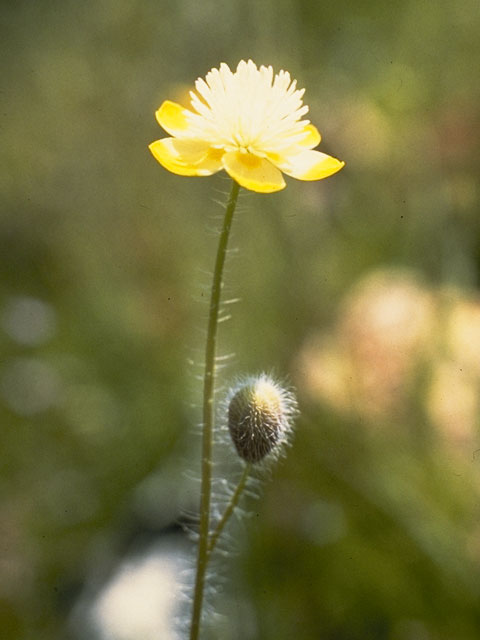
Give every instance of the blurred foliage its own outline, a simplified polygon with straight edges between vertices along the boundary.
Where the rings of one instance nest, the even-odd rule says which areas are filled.
[[[85,637],[67,621],[81,594],[93,580],[98,585],[138,536],[160,533],[179,518],[182,509],[196,509],[197,494],[182,473],[198,451],[190,431],[199,419],[197,374],[201,366],[208,282],[221,208],[216,202],[229,188],[225,176],[189,180],[166,173],[150,157],[146,144],[162,135],[152,114],[164,98],[173,99],[213,66],[246,58],[289,70],[307,90],[304,98],[323,137],[321,149],[347,161],[347,168],[330,180],[311,184],[290,180],[285,191],[268,197],[244,193],[234,225],[234,247],[228,266],[226,296],[240,297],[231,322],[221,326],[221,351],[237,353],[224,377],[266,369],[288,374],[298,387],[302,414],[294,447],[267,486],[262,500],[249,506],[255,515],[238,536],[246,539],[239,557],[224,562],[236,567],[217,603],[227,620],[221,638],[360,640],[474,640],[480,633],[479,445],[476,400],[470,403],[468,439],[443,438],[429,394],[440,362],[455,366],[442,370],[441,399],[463,384],[447,372],[459,370],[435,322],[414,348],[433,340],[436,348],[416,367],[398,403],[377,415],[364,410],[361,391],[350,408],[313,383],[317,351],[304,360],[318,337],[335,342],[348,305],[343,299],[373,269],[409,268],[412,281],[438,300],[454,289],[454,299],[477,309],[480,260],[478,199],[480,100],[480,8],[477,0],[319,3],[303,0],[168,2],[22,0],[0,4],[3,73],[1,123],[2,214],[0,220],[0,405],[2,461],[0,623],[4,640]],[[480,383],[472,376],[467,395],[453,396],[449,430],[463,429],[465,399],[478,396]],[[353,372],[363,376],[375,365],[374,391],[400,343],[381,360]],[[460,339],[465,351],[480,341],[475,312]],[[445,308],[436,303],[431,312],[439,322]]]

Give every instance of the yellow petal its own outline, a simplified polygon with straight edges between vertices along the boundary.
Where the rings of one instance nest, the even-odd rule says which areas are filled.
[[[308,149],[312,149],[318,145],[321,140],[321,136],[317,128],[313,124],[309,124],[304,127],[303,133],[306,134],[304,138],[299,141],[299,145]]]
[[[284,173],[295,178],[308,181],[326,178],[340,170],[346,164],[335,158],[321,152],[310,150],[306,150],[294,156],[290,156],[287,160],[281,163],[275,163]]]
[[[262,193],[269,193],[281,190],[286,186],[285,182],[281,173],[273,164],[266,159],[256,156],[252,154],[238,151],[232,151],[227,153],[223,157],[223,166],[229,175],[242,186],[250,190]]]
[[[155,114],[157,121],[164,130],[171,135],[180,137],[188,131],[189,125],[187,115],[191,112],[177,103],[166,100],[162,104]]]
[[[206,176],[215,173],[223,168],[222,161],[223,150],[210,148],[205,142],[178,139],[174,138],[165,138],[154,142],[149,145],[149,149],[157,161],[165,168],[175,174],[187,176]]]

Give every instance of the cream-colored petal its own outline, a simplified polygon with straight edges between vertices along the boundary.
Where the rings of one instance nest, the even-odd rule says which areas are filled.
[[[223,169],[223,164],[222,160],[224,153],[224,149],[218,149],[210,147],[207,152],[206,156],[196,165],[197,169],[197,175],[204,176],[211,175]]]
[[[298,142],[299,145],[308,149],[312,149],[318,145],[321,140],[321,136],[317,128],[313,124],[309,124],[305,126],[303,132],[306,136]]]
[[[282,162],[275,162],[276,166],[289,176],[302,180],[310,181],[322,179],[330,176],[342,169],[345,163],[333,157],[319,151],[307,150],[293,156],[287,158]]]
[[[223,165],[228,174],[243,187],[250,190],[262,193],[269,193],[281,190],[286,186],[285,182],[281,173],[270,161],[252,154],[238,151],[226,152],[223,158]]]
[[[167,100],[162,103],[162,104],[155,114],[157,121],[164,130],[171,135],[180,137],[188,135],[189,124],[187,115],[192,113],[177,103]]]
[[[321,136],[317,128],[313,125],[309,123],[301,130],[295,134],[294,140],[291,144],[286,146],[282,149],[277,151],[267,151],[266,156],[271,162],[277,166],[286,163],[285,159],[302,152],[303,149],[312,149],[318,145],[321,140]]]
[[[223,168],[222,161],[223,150],[211,149],[206,143],[197,141],[184,140],[173,138],[165,138],[154,142],[149,145],[149,149],[157,161],[165,168],[175,174],[187,176],[204,176],[213,174]]]

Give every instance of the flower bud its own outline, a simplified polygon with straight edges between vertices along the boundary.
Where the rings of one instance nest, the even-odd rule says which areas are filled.
[[[231,392],[231,398],[228,405],[228,425],[231,437],[239,456],[248,462],[255,463],[260,461],[271,452],[276,450],[285,442],[292,427],[291,423],[295,413],[296,402],[292,393],[284,389],[269,377],[264,374],[249,379]]]

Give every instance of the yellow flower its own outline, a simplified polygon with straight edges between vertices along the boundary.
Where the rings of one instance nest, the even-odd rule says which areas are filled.
[[[241,60],[233,73],[225,62],[210,71],[204,80],[200,78],[195,83],[196,92],[190,92],[192,111],[170,101],[165,101],[156,112],[157,122],[172,136],[151,143],[149,147],[154,157],[164,168],[178,175],[191,176],[208,176],[223,169],[242,186],[253,191],[266,193],[281,190],[286,186],[281,172],[301,180],[319,180],[334,174],[344,166],[344,162],[313,149],[319,144],[321,137],[315,126],[301,119],[309,110],[302,102],[304,91],[296,89],[296,81],[292,81],[289,73],[283,70],[274,76],[272,67],[258,66],[252,61]]]

